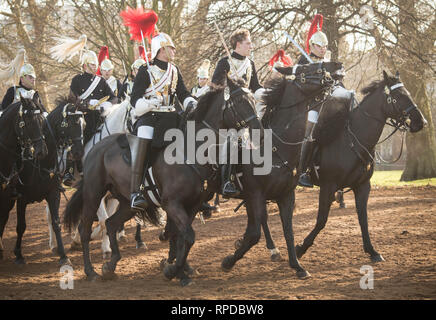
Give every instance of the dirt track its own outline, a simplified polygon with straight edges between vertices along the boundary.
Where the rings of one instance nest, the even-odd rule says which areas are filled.
[[[45,204],[35,204],[28,207],[27,228],[23,243],[23,251],[27,264],[23,266],[15,266],[13,250],[15,242],[16,213],[12,212],[4,234],[5,260],[0,261],[0,299],[436,299],[436,187],[401,187],[403,188],[373,189],[369,200],[369,228],[374,247],[382,254],[386,261],[378,264],[371,264],[369,257],[363,252],[361,236],[352,193],[345,195],[346,209],[339,209],[337,204],[333,204],[326,228],[320,233],[313,246],[301,260],[302,264],[313,276],[306,280],[298,280],[294,271],[289,268],[286,248],[278,212],[275,204],[269,204],[269,224],[274,239],[284,258],[282,262],[271,262],[264,238],[240,261],[230,273],[223,272],[220,267],[222,258],[234,251],[234,241],[245,231],[246,219],[244,208],[236,214],[231,210],[238,204],[235,200],[223,204],[221,212],[216,214],[203,225],[196,219],[193,226],[196,233],[196,242],[192,248],[189,260],[199,273],[193,277],[194,284],[183,289],[176,280],[166,281],[159,268],[159,261],[167,255],[167,242],[161,243],[157,237],[160,229],[153,227],[143,231],[142,236],[148,247],[139,251],[135,248],[134,233],[134,224],[127,224],[128,242],[120,244],[122,258],[117,269],[118,279],[113,281],[99,281],[92,283],[85,280],[81,251],[67,253],[73,264],[75,273],[74,290],[60,290],[58,257],[53,255],[48,247],[48,229],[45,216]],[[318,190],[297,190],[297,209],[294,215],[294,227],[296,243],[301,242],[315,224]],[[364,265],[371,265],[374,270],[374,290],[362,290],[359,285],[362,275],[359,269]],[[97,272],[101,273],[102,257],[99,240],[92,243],[92,260]],[[69,250],[71,240],[69,234],[64,234],[64,245]],[[61,204],[62,211],[65,204],[64,199]]]

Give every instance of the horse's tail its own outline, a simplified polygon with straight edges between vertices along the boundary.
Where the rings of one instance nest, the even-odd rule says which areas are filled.
[[[83,202],[83,187],[84,181],[83,179],[78,182],[76,191],[68,202],[65,209],[64,214],[64,225],[68,230],[69,233],[71,233],[71,229],[77,225],[79,221],[82,212]]]

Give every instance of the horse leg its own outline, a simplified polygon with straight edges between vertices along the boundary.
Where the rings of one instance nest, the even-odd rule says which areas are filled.
[[[48,204],[48,209],[50,213],[51,222],[51,226],[56,238],[57,246],[57,252],[60,258],[59,263],[61,265],[67,264],[71,265],[71,262],[66,255],[61,234],[60,220],[59,216],[60,194],[58,191],[53,191],[48,194],[46,199]]]
[[[336,190],[336,186],[331,184],[325,184],[320,186],[319,203],[318,213],[317,218],[316,224],[314,228],[307,237],[306,237],[301,245],[297,245],[296,248],[297,257],[300,258],[304,255],[308,248],[313,245],[314,240],[319,233],[325,226],[327,222],[330,209],[332,202],[334,198],[334,194]]]
[[[142,248],[147,249],[146,244],[142,241],[141,234],[141,225],[138,223],[137,222],[136,228],[135,239],[136,243],[136,247],[137,249],[141,249]]]
[[[268,249],[269,249],[271,255],[271,259],[273,262],[277,262],[282,260],[280,252],[276,247],[271,235],[268,225],[267,221],[267,217],[266,219],[263,219],[261,224],[265,237],[267,248]]]
[[[220,212],[220,202],[219,193],[216,193],[215,199],[214,201],[214,205],[215,209],[214,212]]]
[[[56,236],[53,229],[52,225],[52,221],[50,211],[47,203],[46,208],[46,215],[49,231],[49,247],[53,253],[57,253],[57,247],[55,242]]]
[[[222,262],[221,266],[224,271],[230,271],[238,260],[242,259],[246,252],[250,250],[252,246],[258,243],[261,235],[261,223],[262,219],[266,216],[266,204],[265,199],[261,196],[252,195],[252,197],[246,201],[247,220],[247,224],[246,231],[242,240],[240,247],[236,249],[235,253],[224,258]]]
[[[88,280],[93,281],[98,280],[99,276],[95,271],[93,267],[91,262],[90,255],[89,243],[91,239],[92,228],[93,220],[94,222],[93,216],[94,212],[84,201],[82,216],[78,228],[80,235],[80,241],[82,245],[84,262],[84,270]]]
[[[370,239],[368,227],[367,206],[370,191],[371,187],[370,184],[370,180],[360,185],[353,190],[355,196],[355,200],[358,217],[359,222],[363,241],[364,251],[370,255],[372,262],[381,262],[385,260],[373,247]]]
[[[26,263],[24,258],[22,255],[21,248],[22,238],[26,228],[25,213],[26,208],[26,204],[22,201],[17,201],[17,225],[16,230],[17,236],[16,243],[14,251],[15,257],[16,255],[15,262],[15,263],[21,265]]]
[[[191,225],[195,215],[193,212],[190,216],[179,203],[172,203],[166,208],[167,216],[173,220],[176,219],[177,222],[173,222],[178,231],[173,234],[177,234],[176,251],[176,263],[166,265],[163,271],[166,278],[170,280],[176,277],[180,280],[180,284],[183,286],[189,285],[192,281],[189,276],[185,271],[185,266],[187,262],[187,257],[191,248],[195,241],[195,233]]]
[[[130,209],[130,204],[122,202],[116,212],[106,220],[106,225],[107,233],[109,237],[112,253],[110,261],[104,263],[102,269],[103,277],[106,279],[113,279],[115,276],[115,271],[117,263],[121,258],[117,238],[117,232],[124,223],[133,217],[135,213]]]
[[[281,220],[288,251],[289,261],[290,267],[296,270],[297,276],[298,278],[303,279],[307,278],[311,275],[301,266],[297,258],[294,241],[293,226],[292,220],[293,218],[293,212],[295,205],[295,192],[293,189],[290,194],[287,194],[283,197],[277,201],[280,213]]]
[[[2,242],[3,232],[4,234],[4,229],[8,220],[10,211],[13,208],[3,208],[3,204],[0,204],[1,208],[0,215],[0,260],[3,260],[4,258],[4,247]]]

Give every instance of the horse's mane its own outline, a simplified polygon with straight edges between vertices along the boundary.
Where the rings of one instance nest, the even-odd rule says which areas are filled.
[[[198,122],[203,120],[210,106],[212,101],[218,94],[222,93],[225,87],[225,86],[218,85],[211,83],[210,88],[210,89],[207,93],[200,97],[196,108],[193,115],[195,121]]]
[[[264,101],[267,106],[267,111],[265,112],[268,112],[276,106],[278,106],[281,102],[282,97],[287,84],[285,77],[274,77],[265,84],[266,92],[263,97]]]
[[[378,89],[387,85],[387,83],[384,78],[383,80],[375,80],[361,90],[361,94],[362,93],[365,95],[362,101],[363,102],[367,97]],[[389,77],[388,80],[388,82],[394,83],[393,82],[397,81],[395,77]]]

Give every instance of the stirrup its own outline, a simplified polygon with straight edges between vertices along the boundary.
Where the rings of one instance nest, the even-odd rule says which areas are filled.
[[[143,211],[147,208],[148,204],[146,199],[145,198],[142,193],[135,193],[131,194],[131,208],[135,210]]]
[[[67,172],[64,177],[63,180],[63,184],[66,186],[71,187],[73,183],[74,179],[74,177],[71,173]]]
[[[306,172],[302,174],[301,173],[298,183],[299,185],[305,187],[313,188],[313,183],[312,183],[310,175]]]
[[[222,195],[225,196],[238,196],[240,193],[238,189],[237,189],[235,185],[232,181],[229,181],[225,182],[223,187],[222,190]]]

